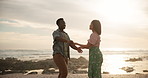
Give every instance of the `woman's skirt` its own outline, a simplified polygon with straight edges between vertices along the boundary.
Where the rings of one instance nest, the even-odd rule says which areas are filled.
[[[103,56],[99,48],[100,47],[91,47],[89,50],[89,62],[88,73],[88,77],[91,78],[102,78],[101,73],[101,68],[103,60]]]

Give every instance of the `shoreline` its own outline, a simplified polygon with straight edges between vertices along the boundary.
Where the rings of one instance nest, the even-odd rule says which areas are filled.
[[[26,75],[18,73],[16,74],[12,74],[0,75],[0,78],[57,78],[58,74],[42,74],[30,75]],[[102,78],[148,78],[148,74],[102,74]],[[68,74],[67,78],[88,78],[87,74]]]
[[[17,58],[8,58],[4,59],[0,59],[1,68],[0,73],[1,74],[6,74],[19,73],[23,73],[31,71],[35,71],[31,73],[37,73],[42,70],[42,72],[39,72],[45,74],[50,74],[57,73],[57,67],[54,63],[52,59],[48,59],[39,61],[34,61],[32,60],[28,61],[24,61],[20,60]],[[87,72],[88,64],[88,60],[84,57],[80,56],[82,57],[76,58],[71,58],[71,60],[69,62],[68,69],[69,67],[69,72],[73,74],[86,74]],[[103,69],[102,74],[148,74],[148,70],[146,66],[145,67],[145,68],[140,71],[134,71],[136,70],[135,67],[133,67],[129,65],[126,65],[122,66],[119,68],[115,68],[111,70],[114,71],[120,71],[116,73],[112,72],[108,71],[110,70],[104,70]],[[130,63],[136,63],[136,61],[140,63],[141,62],[144,60],[140,60],[139,62],[139,58],[129,58],[128,62],[125,63],[127,63],[131,61],[133,61]],[[144,64],[142,65],[147,65],[147,62]],[[109,68],[107,69],[111,69],[107,66],[105,66]],[[23,65],[25,66],[22,66]],[[123,72],[120,72],[121,71]]]

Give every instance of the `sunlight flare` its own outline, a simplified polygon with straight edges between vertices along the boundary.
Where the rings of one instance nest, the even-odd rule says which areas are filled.
[[[138,11],[135,9],[139,8],[137,7],[137,3],[135,2],[134,2],[127,0],[103,0],[100,2],[98,2],[93,5],[92,10],[93,10],[102,17],[109,21],[114,22],[120,22],[118,23],[123,22],[128,22],[130,20],[134,20],[134,19],[133,17],[138,14]],[[94,8],[95,7],[97,8]]]

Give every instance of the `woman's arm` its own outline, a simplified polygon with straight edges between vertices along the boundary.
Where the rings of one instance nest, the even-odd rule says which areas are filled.
[[[76,50],[80,53],[84,52],[80,49],[82,48],[78,48],[77,45],[76,47],[73,41],[72,42],[70,45],[70,47]]]
[[[77,43],[75,43],[75,45],[79,45],[80,47],[80,48],[84,49],[88,49],[92,46],[94,46],[88,42],[86,45],[81,44]]]
[[[76,50],[80,53],[84,52],[80,49],[81,48],[76,47],[73,41],[71,40],[67,40],[60,37],[56,37],[55,40],[63,42],[69,43],[70,47]]]

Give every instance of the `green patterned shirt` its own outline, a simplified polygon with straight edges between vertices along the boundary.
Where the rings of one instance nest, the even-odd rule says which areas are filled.
[[[61,53],[64,57],[69,58],[70,58],[69,49],[69,44],[64,42],[56,41],[55,39],[56,37],[60,37],[67,40],[71,40],[70,39],[67,33],[60,30],[61,29],[56,29],[58,30],[54,31],[52,35],[53,35],[54,42],[52,43],[54,43],[53,46],[53,55],[59,53]]]

